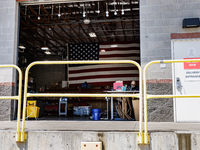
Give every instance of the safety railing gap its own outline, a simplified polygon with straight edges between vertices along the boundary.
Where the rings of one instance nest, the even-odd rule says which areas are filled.
[[[23,110],[22,121],[21,140],[21,142],[25,142],[27,137],[27,133],[25,131],[25,119],[26,109],[27,97],[61,97],[65,96],[70,97],[132,97],[139,98],[140,103],[139,106],[140,107],[139,112],[140,110],[139,124],[138,143],[139,144],[143,144],[144,142],[143,123],[142,119],[143,117],[142,110],[143,112],[142,88],[142,71],[141,67],[137,62],[130,60],[107,60],[103,61],[40,61],[32,62],[26,69],[25,73],[24,90]],[[73,93],[69,94],[49,93],[43,94],[45,93],[35,94],[31,93],[27,93],[28,81],[28,73],[32,66],[37,65],[45,65],[72,64],[124,64],[127,63],[135,65],[138,68],[139,72],[139,84],[140,88],[139,90],[139,94],[81,94]]]

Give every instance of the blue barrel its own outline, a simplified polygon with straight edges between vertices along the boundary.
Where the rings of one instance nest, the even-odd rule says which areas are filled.
[[[92,112],[93,120],[100,120],[101,114],[101,109],[92,109]]]

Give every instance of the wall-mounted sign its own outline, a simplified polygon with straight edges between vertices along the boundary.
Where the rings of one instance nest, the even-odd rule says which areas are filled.
[[[187,52],[188,57],[196,57],[196,49],[193,47],[188,47]]]
[[[200,62],[184,62],[185,77],[185,81],[200,81]],[[186,59],[200,59],[200,58],[183,58]]]
[[[184,69],[200,69],[200,62],[184,62]],[[200,59],[200,58],[183,58],[186,59]]]
[[[24,1],[35,1],[33,0],[16,0],[17,2]]]

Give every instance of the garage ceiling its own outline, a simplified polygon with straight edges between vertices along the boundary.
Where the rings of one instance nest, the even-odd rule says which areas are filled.
[[[102,1],[86,2],[64,3],[57,4],[25,5],[21,6],[20,11],[20,44],[26,47],[24,53],[33,57],[44,56],[46,55],[43,50],[42,51],[40,47],[47,46],[52,55],[66,55],[67,47],[67,43],[87,43],[100,42],[123,41],[139,41],[140,32],[139,29],[139,0],[127,0],[129,1],[121,0],[114,1]],[[95,33],[96,37],[92,37],[88,34]],[[85,23],[90,20],[89,24]],[[124,14],[121,13],[124,11]]]

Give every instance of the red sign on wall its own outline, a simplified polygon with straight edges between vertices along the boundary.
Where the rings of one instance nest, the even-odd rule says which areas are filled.
[[[200,62],[184,62],[184,69],[200,69]],[[200,59],[200,58],[183,58],[186,59]]]

